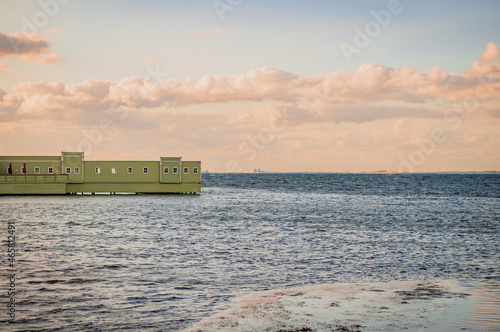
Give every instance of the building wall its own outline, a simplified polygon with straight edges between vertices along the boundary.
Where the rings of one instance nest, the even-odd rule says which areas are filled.
[[[160,159],[161,177],[161,183],[181,183],[181,157],[163,157]]]
[[[68,174],[68,183],[83,183],[84,178],[83,159],[83,152],[63,152],[61,157],[62,165],[62,171],[64,174]]]
[[[201,192],[201,184],[199,183],[161,184],[163,183],[85,183],[81,184],[66,184],[66,193],[108,193],[112,192],[119,193],[192,193],[197,193]]]
[[[181,179],[183,183],[200,183],[201,181],[201,162],[197,161],[183,161],[181,164],[181,169],[182,173],[181,175]],[[186,174],[184,168],[187,168],[188,172]]]
[[[35,167],[40,167],[40,174],[49,174],[48,169],[50,167],[52,167],[54,171],[54,174],[62,174],[61,169],[61,158],[58,156],[0,156],[0,175],[4,175],[8,174],[8,169],[10,164],[12,164],[13,174],[23,174],[22,170],[24,163],[26,163],[27,169],[27,174],[35,174]]]
[[[0,185],[0,195],[60,195],[67,194],[66,187],[66,183],[41,183],[35,185],[31,183],[5,183]]]
[[[84,161],[84,183],[101,183],[106,182],[117,183],[121,182],[134,183],[152,183],[159,182],[159,162],[151,161]],[[100,173],[96,173],[96,168],[99,168]],[[147,168],[147,175],[144,171],[144,168]],[[113,168],[116,172],[114,175],[112,171]],[[132,172],[127,171],[131,167]]]

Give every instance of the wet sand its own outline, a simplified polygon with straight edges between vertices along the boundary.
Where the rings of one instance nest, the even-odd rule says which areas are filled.
[[[343,331],[347,332],[364,331],[475,331],[467,326],[466,314],[469,306],[469,294],[462,292],[449,283],[441,281],[407,281],[399,282],[364,284],[329,284],[282,290],[267,291],[246,295],[235,300],[232,308],[205,319],[186,331],[192,332],[211,331],[277,331],[282,332],[317,331]]]

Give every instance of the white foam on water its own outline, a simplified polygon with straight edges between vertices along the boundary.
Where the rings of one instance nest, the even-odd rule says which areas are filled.
[[[249,294],[235,299],[231,308],[200,321],[184,332],[221,331],[365,331],[399,331],[404,330],[409,332],[456,331],[474,331],[467,326],[467,316],[469,303],[468,296],[462,293],[451,284],[443,281],[406,281],[398,282],[363,284],[325,284],[289,289],[265,291]]]

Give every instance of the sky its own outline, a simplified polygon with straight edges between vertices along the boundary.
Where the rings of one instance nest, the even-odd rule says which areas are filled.
[[[85,0],[2,1],[0,5],[0,155],[59,155],[61,151],[85,151],[85,160],[158,160],[160,156],[180,156],[185,160],[202,160],[202,169],[214,172],[250,172],[257,168],[270,172],[357,172],[382,170],[408,172],[500,170],[500,1],[445,1],[409,0],[334,1],[192,0],[177,1]]]

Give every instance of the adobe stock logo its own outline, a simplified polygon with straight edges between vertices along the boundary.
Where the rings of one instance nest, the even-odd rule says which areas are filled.
[[[224,21],[226,12],[231,12],[243,2],[243,0],[214,0],[213,2],[213,6],[218,16],[221,21]]]
[[[382,28],[386,28],[391,24],[393,16],[399,14],[404,10],[399,0],[390,0],[387,4],[387,9],[383,9],[377,12],[373,10],[369,12],[374,19],[375,20],[371,20],[365,24],[364,29],[359,28],[358,26],[354,27],[355,35],[352,44],[345,42],[340,43],[339,46],[347,62],[350,63],[354,54],[360,54],[361,50],[369,46],[373,38],[375,38],[380,35]]]
[[[399,162],[398,172],[415,172],[417,168],[425,163],[427,158],[432,156],[436,151],[438,146],[444,145],[453,134],[453,131],[457,130],[461,127],[463,120],[469,118],[480,106],[482,101],[487,101],[489,96],[495,92],[493,75],[491,73],[486,77],[479,77],[477,86],[474,90],[474,94],[465,97],[463,102],[459,104],[451,105],[444,104],[440,101],[436,103],[435,108],[440,108],[440,106],[445,106],[446,110],[443,114],[443,121],[451,125],[449,134],[444,128],[438,127],[433,130],[430,136],[418,145],[407,157],[399,156]]]
[[[60,5],[64,5],[68,4],[72,0],[40,0],[38,3],[41,9],[33,14],[33,15],[30,21],[26,16],[22,17],[23,25],[21,29],[22,32],[29,32],[38,33],[40,29],[44,28],[49,22],[50,18],[54,18],[58,14],[60,9]]]
[[[98,146],[103,142],[106,135],[113,133],[116,129],[115,123],[119,121],[124,121],[129,116],[130,112],[128,108],[119,107],[121,108],[114,108],[113,112],[118,115],[115,120],[107,117],[100,120],[99,124],[97,129],[85,130],[84,133],[84,137],[74,146],[69,145],[65,147],[64,151],[68,151],[73,152],[81,151],[85,152],[87,156],[91,154],[94,148]]]
[[[243,163],[249,163],[255,160],[259,153],[263,152],[271,143],[277,139],[277,134],[283,132],[290,123],[290,120],[296,117],[292,114],[290,114],[285,110],[276,110],[269,113],[269,126],[261,128],[257,134],[248,136],[239,146],[237,150],[240,155],[245,156]],[[242,162],[235,160],[229,160],[226,165],[226,172],[243,172]]]

